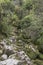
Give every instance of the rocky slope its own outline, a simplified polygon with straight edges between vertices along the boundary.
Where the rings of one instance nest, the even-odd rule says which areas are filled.
[[[0,65],[43,65],[43,0],[0,0]]]
[[[0,43],[0,65],[32,65],[32,61],[31,60],[26,54],[23,50],[19,50],[15,44],[9,44],[7,40],[4,39],[4,41],[3,39]],[[14,42],[15,38],[14,37],[10,37],[8,40],[10,41],[10,43]],[[35,51],[35,50],[34,49],[34,51]]]

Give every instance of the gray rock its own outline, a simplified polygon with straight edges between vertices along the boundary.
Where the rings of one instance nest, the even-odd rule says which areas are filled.
[[[24,51],[20,51],[19,53],[18,51],[18,55],[24,55],[26,53]]]
[[[8,58],[6,54],[4,54],[1,56],[2,60],[6,60]]]
[[[0,42],[2,45],[6,45],[7,41],[4,39]]]
[[[5,45],[4,48],[5,48],[5,52],[8,56],[14,53],[13,47],[8,45]]]
[[[21,57],[22,61],[24,58],[26,61],[31,59],[26,55],[24,51],[20,51],[19,53],[18,51],[18,56]]]
[[[0,65],[3,65],[1,62]]]
[[[8,60],[0,61],[0,64],[5,65],[23,65],[23,62],[19,60],[13,59],[6,59]]]
[[[13,36],[9,38],[10,43],[11,42],[15,42],[16,41],[15,36]]]

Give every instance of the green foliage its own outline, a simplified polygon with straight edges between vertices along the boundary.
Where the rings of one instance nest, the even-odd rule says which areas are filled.
[[[25,0],[24,8],[29,10],[32,9],[32,0]]]
[[[38,48],[41,53],[43,53],[43,36],[42,36],[37,40],[38,44],[37,42],[38,45]]]
[[[9,28],[6,22],[1,22],[0,27],[0,32],[6,36],[10,36],[9,35],[11,32],[11,26],[9,24]]]
[[[38,60],[36,60],[33,62],[37,64],[35,65],[43,65],[43,61],[37,59]]]
[[[11,34],[12,27],[10,27],[12,26],[8,23],[11,22],[12,16],[14,12],[14,8],[15,6],[9,1],[2,1],[0,4],[0,33],[4,34],[5,36],[9,36],[9,34]]]
[[[39,54],[39,59],[42,60],[43,60],[43,54]]]
[[[30,20],[29,16],[25,16],[27,17],[24,17],[20,23],[21,30],[22,29],[29,27],[31,24],[31,18]]]

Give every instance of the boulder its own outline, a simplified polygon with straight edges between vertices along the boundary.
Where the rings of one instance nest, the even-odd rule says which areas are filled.
[[[4,48],[5,48],[5,52],[8,56],[12,54],[14,54],[14,52],[13,47],[9,45],[5,45]]]
[[[3,54],[1,57],[2,60],[6,60],[8,58],[6,54]]]
[[[0,65],[23,65],[23,62],[19,60],[13,59],[6,59],[8,60],[0,61]]]

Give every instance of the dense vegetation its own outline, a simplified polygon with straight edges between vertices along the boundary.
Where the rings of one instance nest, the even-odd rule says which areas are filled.
[[[16,43],[19,47],[20,45],[20,48],[22,48],[32,60],[34,63],[34,65],[43,65],[43,0],[0,0],[0,40],[2,36],[2,38],[6,37],[6,38],[10,36],[15,35],[16,37],[16,41],[17,39]],[[33,45],[33,46],[36,50],[36,52],[33,52],[30,48],[29,50],[29,45]]]

